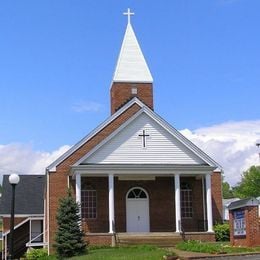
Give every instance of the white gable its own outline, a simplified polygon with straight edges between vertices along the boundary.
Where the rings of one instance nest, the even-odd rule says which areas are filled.
[[[119,57],[117,63],[116,68],[113,79],[113,82],[145,82],[152,83],[153,81],[151,74],[140,47],[137,40],[134,32],[132,27],[130,23],[128,23],[123,41]]]
[[[92,163],[97,164],[191,164],[206,164],[203,160],[164,128],[149,116],[145,113],[141,113],[141,114],[115,135],[87,157],[81,164],[88,164]],[[138,136],[144,132],[149,135],[146,139],[146,148],[143,147],[143,137]]]

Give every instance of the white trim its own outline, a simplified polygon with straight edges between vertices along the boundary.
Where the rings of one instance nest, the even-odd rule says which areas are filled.
[[[188,148],[192,151],[199,157],[206,162],[211,166],[217,167],[221,169],[222,167],[209,156],[203,151],[200,149],[171,125],[161,117],[153,111],[146,106],[142,109],[149,115],[159,124],[166,130],[171,134],[179,141]]]
[[[78,203],[79,207],[79,216],[82,217],[81,210],[81,174],[77,173],[79,174],[76,174],[76,202]]]
[[[15,214],[15,218],[23,218],[38,217],[44,217],[44,214],[28,214],[30,215],[26,214]],[[10,214],[2,214],[4,215],[0,215],[1,217],[5,217],[7,218],[11,217]]]
[[[26,219],[14,226],[14,230],[18,228],[30,220],[30,218],[26,218]],[[3,233],[3,237],[9,234],[10,232],[10,230],[7,231]]]
[[[107,137],[104,139],[97,145],[92,149],[85,155],[76,162],[73,166],[77,166],[81,164],[83,162],[90,156],[94,153],[105,144],[120,132],[135,119],[144,112],[143,111],[141,108],[140,110],[125,122],[113,132]]]
[[[43,220],[44,218],[44,216],[40,217],[29,217],[24,220],[16,225],[14,226],[14,230],[18,228],[27,222],[33,220]],[[7,231],[3,233],[3,237],[9,234],[10,232],[10,230]],[[17,217],[17,215],[14,216]]]
[[[114,176],[113,174],[109,174],[108,179],[109,187],[109,233],[114,233],[114,220],[115,222],[114,213]]]
[[[214,170],[219,169],[222,167],[216,162],[189,140],[185,137],[176,129],[154,112],[146,106],[143,106],[140,110],[125,122],[123,124],[107,137],[103,140],[96,146],[92,149],[84,156],[73,165],[73,166],[77,166],[81,164],[83,162],[90,156],[99,149],[116,135],[129,125],[131,122],[143,113],[144,113],[156,122],[164,129],[175,138],[179,141],[186,147],[190,150],[202,160],[209,165],[214,167],[213,171]]]
[[[141,102],[138,98],[135,97],[129,101],[126,105],[121,108],[115,113],[106,120],[77,143],[73,146],[66,152],[47,167],[47,170],[51,172],[56,171],[56,166],[58,165],[68,157],[72,154],[90,139],[94,136],[119,116],[125,111],[133,105],[136,104],[141,108],[145,106],[145,104]]]
[[[47,199],[45,195],[44,196],[44,211],[43,226],[44,231],[46,229],[47,231],[46,222],[46,213],[47,203]],[[45,244],[46,242],[46,238],[44,234],[43,241]],[[45,188],[46,190],[45,190],[47,194],[47,189],[48,188]]]
[[[180,172],[185,176],[189,175],[193,176],[197,174],[204,175],[213,172],[214,167],[210,166],[194,165],[162,165],[158,164],[154,165],[146,164],[139,164],[135,165],[127,164],[129,165],[121,164],[92,164],[88,165],[81,165],[73,167],[71,171],[73,178],[75,178],[75,175],[79,173],[86,176],[88,175],[90,176],[97,175],[102,176],[106,176],[109,174],[115,174],[116,176],[129,175],[136,175],[134,176],[143,175],[154,175],[158,176],[167,175],[174,176],[172,175],[177,174]]]
[[[5,248],[4,243],[5,245],[5,240],[2,236],[2,243],[1,241],[2,245],[2,253],[4,249]],[[4,259],[4,255],[2,254],[2,259]]]
[[[136,187],[131,187],[128,191],[126,195],[126,201],[128,198],[128,196],[131,191],[135,189],[139,189],[145,192],[145,193],[147,197],[146,199],[150,200],[149,199],[149,195],[147,191],[143,188],[139,186],[134,186]]]
[[[176,229],[176,233],[179,233],[181,230],[181,211],[180,194],[180,176],[179,174],[175,174],[174,176],[175,194],[175,213]]]
[[[34,238],[32,240],[31,235],[31,231],[30,234],[30,238],[29,242],[26,243],[26,247],[34,247],[43,246],[43,247],[47,245],[47,243],[43,241],[44,242],[40,242],[32,243],[32,242],[41,236],[43,236],[43,238],[44,238],[46,231],[47,230],[43,231]]]
[[[69,181],[70,176],[68,174],[67,179],[67,187],[69,190],[70,186],[70,179]]]
[[[50,193],[49,195],[49,178],[50,178],[48,170],[46,170],[47,180],[47,217],[46,215],[47,219],[47,225],[46,229],[47,235],[47,244],[48,256],[50,253],[50,236],[49,232],[50,228],[50,220],[49,222],[50,218],[49,203],[50,198],[49,200]]]
[[[135,180],[139,181],[142,180],[146,181],[149,180],[154,181],[156,178],[156,176],[140,176],[142,175],[138,176],[127,175],[121,176],[122,175],[118,176],[118,180],[121,181],[127,181],[132,180],[130,181],[134,180],[137,181]]]
[[[110,117],[88,135],[81,140],[77,143],[65,153],[51,164],[51,165],[47,167],[47,170],[52,171],[56,171],[56,166],[59,164],[95,135],[119,116],[125,111],[133,105],[136,104],[142,109],[139,111],[129,119],[116,130],[116,134],[117,133],[129,124],[136,117],[144,112],[148,115],[178,140],[197,155],[199,157],[210,165],[216,168],[212,170],[222,171],[222,167],[209,156],[190,141],[179,132],[166,121],[149,108],[137,98],[135,97],[129,101],[129,102]],[[113,137],[115,134],[114,132],[106,138],[101,142],[103,145]],[[92,154],[92,150],[88,154],[88,156]],[[99,148],[101,147],[100,143],[97,147]],[[74,164],[77,165],[80,160]],[[97,150],[96,146],[94,149]],[[86,156],[83,157],[86,159]]]
[[[31,225],[31,220],[30,218],[29,225],[29,241],[31,241],[31,227],[32,223]]]
[[[208,174],[206,176],[206,185],[207,207],[207,214],[208,228],[208,232],[214,232],[213,229],[213,225],[212,208],[212,202],[211,185],[211,176],[212,175]]]
[[[5,239],[5,259],[7,259],[7,246],[8,248],[7,243],[7,236]]]

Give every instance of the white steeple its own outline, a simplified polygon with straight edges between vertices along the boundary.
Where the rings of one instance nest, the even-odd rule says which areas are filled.
[[[128,22],[127,26],[122,45],[117,63],[116,68],[113,79],[113,82],[130,82],[141,83],[139,82],[148,83],[152,83],[153,79],[140,47],[136,38],[135,34],[131,25],[130,16],[134,14],[130,12],[130,9],[128,9],[128,12],[123,14],[128,16]]]

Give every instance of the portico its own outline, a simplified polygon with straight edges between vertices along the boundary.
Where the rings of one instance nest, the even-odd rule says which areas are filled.
[[[171,165],[148,165],[144,166],[116,165],[80,165],[72,167],[73,178],[75,178],[76,196],[76,200],[80,205],[84,205],[82,198],[82,190],[88,187],[96,191],[98,197],[98,183],[101,179],[102,187],[106,186],[107,202],[107,208],[108,214],[101,213],[101,216],[108,216],[101,221],[108,223],[99,232],[103,233],[107,232],[111,234],[115,232],[138,232],[138,229],[134,228],[133,218],[140,222],[143,228],[139,232],[173,232],[180,233],[182,228],[194,231],[201,231],[198,227],[200,220],[205,226],[204,232],[213,232],[211,181],[212,167],[207,166],[193,167],[189,166],[183,167],[178,167]],[[185,201],[185,193],[184,184],[192,186],[190,195],[194,196],[194,193],[202,194],[200,202],[191,198],[191,202]],[[89,223],[93,224],[98,219],[94,218],[85,218],[83,213],[83,226]],[[185,203],[191,203],[190,207],[191,209],[190,215],[182,214],[182,207],[185,211]],[[194,224],[197,220],[197,225],[184,228],[185,222],[189,219],[194,219]],[[100,208],[96,200],[96,216],[100,216]],[[138,193],[135,198],[132,193],[130,199],[129,196],[132,190]],[[134,216],[128,214],[132,211],[140,213]],[[195,209],[196,203],[200,204],[200,209]],[[155,213],[156,217],[150,215]],[[138,205],[142,205],[140,210]],[[163,205],[167,209],[162,209]],[[167,212],[168,216],[163,215]],[[160,221],[165,224],[157,223]]]

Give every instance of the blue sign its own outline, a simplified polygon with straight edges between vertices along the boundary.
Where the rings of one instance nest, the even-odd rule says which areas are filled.
[[[239,211],[234,211],[234,236],[245,236],[246,234],[246,227],[245,216],[245,212],[241,210]]]

